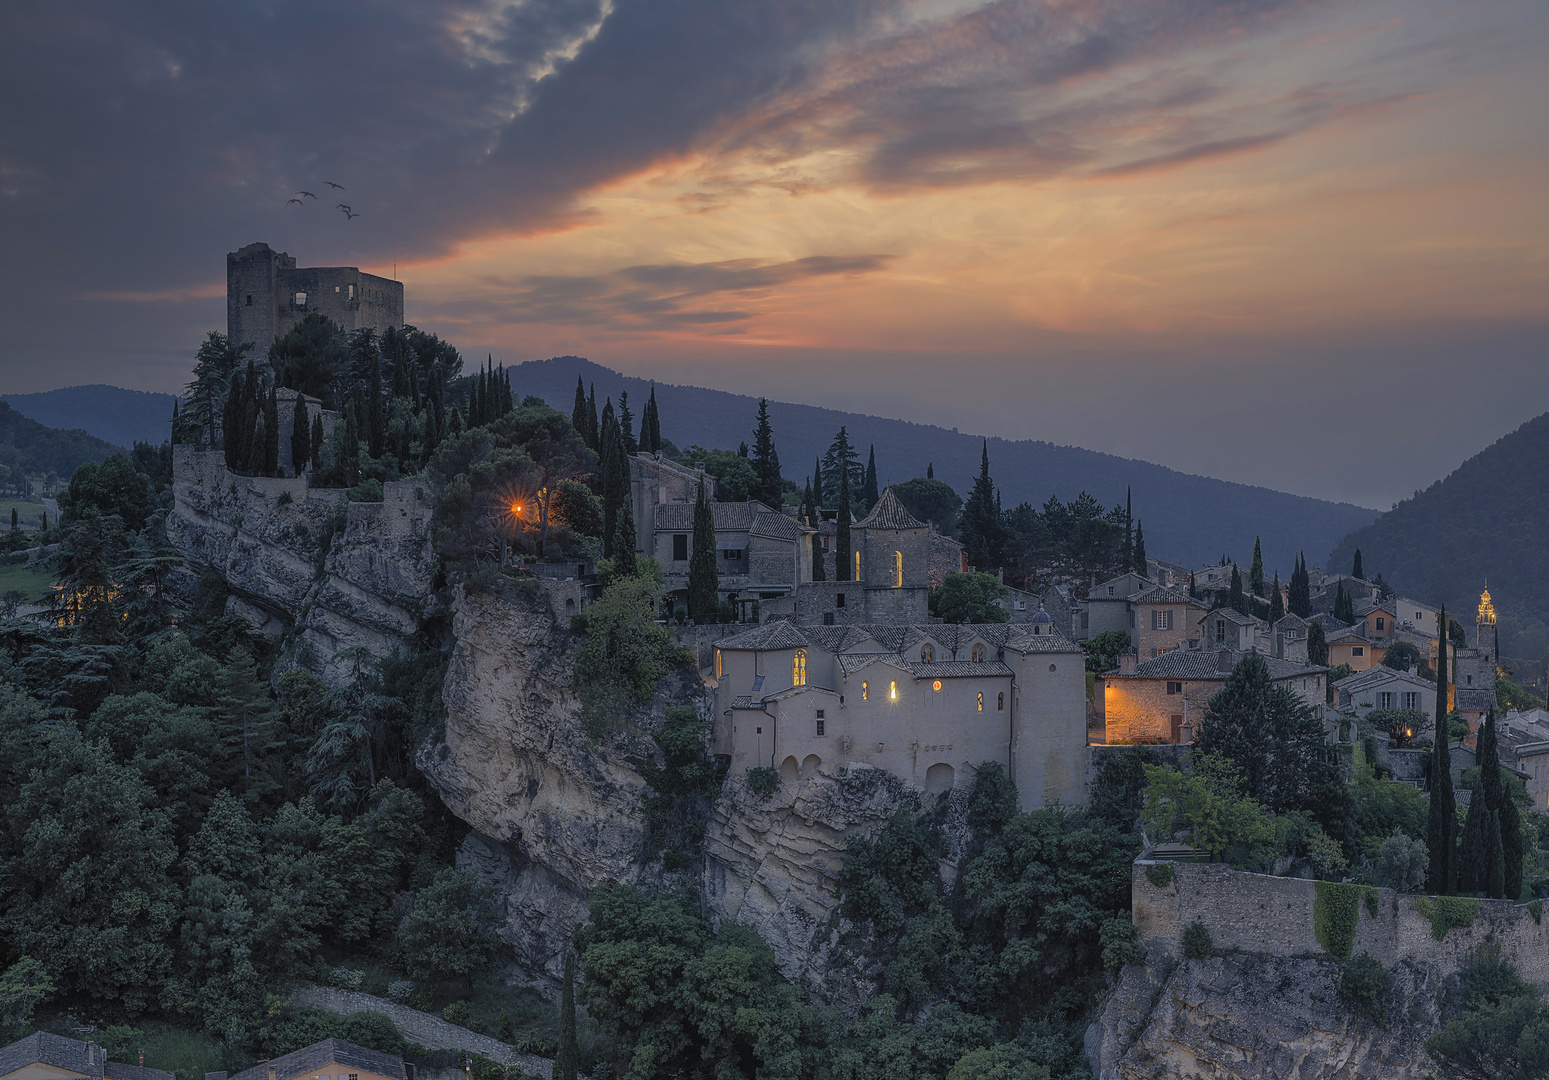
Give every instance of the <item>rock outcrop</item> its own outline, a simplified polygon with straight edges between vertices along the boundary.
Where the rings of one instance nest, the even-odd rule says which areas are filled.
[[[424,483],[385,483],[383,503],[348,502],[342,489],[309,489],[303,479],[240,477],[226,471],[222,452],[174,447],[174,508],[167,520],[169,541],[194,570],[214,568],[229,588],[228,613],[244,616],[258,628],[276,634],[298,625],[295,656],[331,682],[348,678],[353,666],[337,658],[346,650],[361,646],[377,657],[390,655],[416,633],[432,599],[435,558],[429,537],[433,499]]]
[[[585,920],[591,893],[601,882],[635,882],[640,876],[645,823],[641,807],[645,782],[627,760],[645,747],[594,743],[581,726],[579,700],[572,687],[570,639],[541,599],[459,591],[454,604],[455,647],[443,691],[447,713],[444,742],[422,749],[419,765],[450,810],[473,828],[458,858],[501,889],[506,919],[499,935],[513,948],[517,963],[528,975],[558,979],[572,931]]]
[[[1086,1036],[1087,1057],[1098,1080],[1283,1080],[1420,1080],[1436,1070],[1424,1050],[1424,1041],[1439,1025],[1440,972],[1432,966],[1403,962],[1392,968],[1393,984],[1386,1005],[1394,1021],[1380,1026],[1338,995],[1340,964],[1329,959],[1292,959],[1236,953],[1182,961],[1153,953],[1147,963],[1128,966]]]

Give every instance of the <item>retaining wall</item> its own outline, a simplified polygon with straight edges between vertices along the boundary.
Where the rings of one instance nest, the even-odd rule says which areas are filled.
[[[1316,937],[1314,918],[1316,883],[1311,880],[1245,873],[1225,865],[1137,860],[1132,872],[1132,908],[1135,925],[1148,948],[1158,947],[1179,956],[1183,929],[1197,919],[1210,931],[1215,947],[1288,957],[1326,954]],[[1523,978],[1549,991],[1549,926],[1536,922],[1527,906],[1504,900],[1482,900],[1473,926],[1449,930],[1441,941],[1434,939],[1431,920],[1414,908],[1418,897],[1380,888],[1375,915],[1360,903],[1352,955],[1366,952],[1388,967],[1403,959],[1435,964],[1446,973],[1460,969],[1479,945],[1492,938],[1500,944],[1502,958],[1513,964]],[[1171,866],[1172,881],[1163,887],[1152,883],[1145,871],[1152,866]]]

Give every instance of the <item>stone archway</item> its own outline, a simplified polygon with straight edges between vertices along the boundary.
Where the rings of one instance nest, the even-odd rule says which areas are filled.
[[[928,794],[940,794],[951,790],[954,785],[955,771],[951,765],[944,763],[937,763],[932,765],[926,770],[925,789]]]

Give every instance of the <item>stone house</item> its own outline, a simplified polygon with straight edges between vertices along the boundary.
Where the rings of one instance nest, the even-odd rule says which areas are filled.
[[[948,573],[966,573],[968,569],[966,550],[958,541],[935,531],[934,526],[930,539],[928,560],[928,578],[930,587],[934,588],[940,585]]]
[[[1160,585],[1138,592],[1128,599],[1134,615],[1135,630],[1130,634],[1140,657],[1153,658],[1166,651],[1178,648],[1197,648],[1199,644],[1199,621],[1206,611],[1206,604],[1178,589]]]
[[[1353,672],[1365,671],[1379,664],[1386,650],[1366,637],[1362,623],[1342,628],[1327,634],[1325,639],[1328,650],[1328,661],[1331,668],[1343,664],[1348,665]]]
[[[1380,665],[1350,675],[1333,684],[1339,709],[1363,716],[1374,710],[1413,709],[1424,713],[1430,730],[1434,731],[1436,687],[1433,681],[1424,679],[1411,671],[1397,671]]]
[[[927,623],[930,619],[928,608],[930,557],[933,527],[914,518],[889,488],[885,490],[868,515],[851,526],[852,579],[812,581],[809,573],[795,592],[792,614],[798,622],[840,625],[851,623]],[[786,605],[781,605],[769,613],[784,614]]]
[[[1520,712],[1513,711],[1498,719],[1499,755],[1502,765],[1511,768],[1524,782],[1533,807],[1540,812],[1549,811],[1549,711],[1536,708]]]
[[[1005,595],[990,602],[995,606],[1007,611],[1011,622],[1027,622],[1042,609],[1040,597],[1036,594],[1008,586]]]
[[[1083,602],[1076,597],[1076,590],[1067,582],[1055,582],[1046,587],[1040,598],[1041,608],[1050,615],[1058,632],[1074,641],[1085,640],[1088,636]]]
[[[709,504],[715,527],[720,590],[729,598],[775,599],[792,594],[798,583],[810,579],[810,546],[800,543],[811,530],[755,500],[739,502],[714,502]],[[655,506],[651,548],[646,552],[656,558],[665,570],[665,591],[686,596],[692,547],[694,503],[660,503]]]
[[[1174,650],[1139,662],[1130,654],[1122,655],[1119,668],[1099,675],[1095,687],[1095,702],[1108,744],[1137,742],[1190,743],[1211,698],[1219,692],[1244,651],[1206,649],[1198,650]],[[1266,656],[1273,682],[1288,686],[1308,705],[1324,703],[1327,669]]]
[[[1388,602],[1362,600],[1354,605],[1354,610],[1358,620],[1357,626],[1362,629],[1368,640],[1383,648],[1390,644],[1397,625],[1395,606]]]
[[[206,1072],[203,1080],[405,1080],[407,1074],[401,1057],[369,1049],[338,1039],[326,1039],[228,1076],[226,1072]]]
[[[1439,610],[1434,606],[1425,604],[1406,597],[1396,597],[1390,602],[1399,627],[1415,631],[1435,640],[1439,633]]]
[[[1156,583],[1133,572],[1128,572],[1091,586],[1088,591],[1085,607],[1084,632],[1088,638],[1107,632],[1120,631],[1129,635],[1133,645],[1137,626],[1137,613],[1130,603],[1130,596],[1154,588]]]
[[[0,1080],[174,1080],[172,1072],[143,1067],[143,1052],[137,1066],[107,1060],[103,1047],[93,1043],[39,1031],[0,1048]]]
[[[1275,656],[1303,663],[1307,662],[1307,632],[1309,621],[1293,614],[1286,614],[1270,628],[1266,640],[1261,641],[1259,651]]]
[[[1198,616],[1194,637],[1201,641],[1204,649],[1243,652],[1254,650],[1258,625],[1257,620],[1226,607],[1221,607]]]
[[[775,768],[784,782],[860,767],[880,768],[932,794],[970,784],[980,763],[1000,761],[1016,783],[1022,807],[1033,808],[1052,802],[1083,804],[1087,750],[1084,654],[1076,644],[1052,631],[1052,624],[811,625],[782,620],[719,641],[714,658],[715,750],[737,775],[752,767]]]

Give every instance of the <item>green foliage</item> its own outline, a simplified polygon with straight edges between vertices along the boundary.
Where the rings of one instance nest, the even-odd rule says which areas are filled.
[[[1130,913],[1126,912],[1103,921],[1099,935],[1102,946],[1102,962],[1105,969],[1112,972],[1128,964],[1141,962],[1145,957],[1145,949],[1140,945],[1138,930],[1134,925]]]
[[[645,577],[627,577],[612,582],[587,610],[586,637],[576,653],[574,671],[588,729],[595,735],[623,726],[634,713],[648,704],[659,680],[665,676],[678,654],[665,627],[657,623],[655,616],[657,585]]]
[[[1544,904],[1542,898],[1534,898],[1525,905],[1536,924],[1541,924]]]
[[[1396,746],[1402,747],[1432,727],[1430,717],[1421,709],[1375,709],[1368,712],[1362,719],[1376,729],[1386,733]]]
[[[1415,897],[1411,902],[1415,910],[1431,922],[1433,938],[1440,942],[1451,929],[1468,927],[1473,924],[1480,910],[1481,900],[1471,897],[1442,896],[1438,897]]]
[[[780,789],[781,781],[778,771],[774,768],[767,766],[754,766],[746,769],[746,778],[749,788],[757,794],[768,797]]]
[[[1415,892],[1424,887],[1427,876],[1429,858],[1425,843],[1396,829],[1382,842],[1378,851],[1372,876],[1379,886],[1391,888],[1399,892]]]
[[[574,957],[567,951],[565,957],[561,1007],[561,1031],[552,1073],[553,1080],[577,1080],[579,1065],[579,1051],[577,1043],[574,971]]]
[[[1386,649],[1381,664],[1395,671],[1407,671],[1415,667],[1420,678],[1434,679],[1435,674],[1429,663],[1428,656],[1412,643],[1407,641],[1395,641]]]
[[[1377,890],[1369,886],[1320,880],[1315,883],[1314,912],[1314,927],[1316,939],[1326,952],[1340,960],[1348,959],[1354,944],[1361,903],[1365,901],[1371,909],[1375,907]]]
[[[902,483],[890,485],[894,495],[917,520],[935,523],[939,532],[949,536],[955,536],[958,519],[963,504],[961,498],[948,484],[933,478],[916,478]]]
[[[1174,866],[1168,862],[1160,862],[1148,865],[1145,870],[1146,876],[1153,886],[1160,888],[1165,888],[1171,884],[1174,878]]]
[[[1342,967],[1338,993],[1342,999],[1355,1003],[1365,1014],[1377,1024],[1385,1024],[1389,1018],[1386,999],[1393,983],[1389,971],[1365,952],[1346,961]]]
[[[1127,632],[1119,630],[1105,632],[1095,635],[1080,644],[1086,656],[1086,669],[1095,673],[1100,673],[1117,668],[1119,656],[1130,649],[1132,642]]]
[[[41,962],[24,954],[0,974],[0,1034],[9,1039],[19,1038],[30,1024],[35,1008],[57,989],[56,982]]]
[[[953,573],[946,574],[940,585],[930,590],[928,603],[931,614],[950,624],[975,623],[1003,623],[1009,620],[1010,612],[990,602],[1007,594],[1007,588],[992,575],[981,573]]]
[[[1208,929],[1202,922],[1195,920],[1186,927],[1182,935],[1181,944],[1186,957],[1192,959],[1202,959],[1208,957],[1214,949],[1213,939]]]
[[[72,473],[67,490],[60,495],[60,524],[66,526],[81,519],[90,509],[104,517],[117,516],[125,530],[136,532],[143,528],[150,513],[151,487],[146,476],[122,453],[113,453],[100,462],[86,461]]]
[[[705,486],[702,479],[698,486],[694,512],[688,585],[688,607],[690,616],[696,619],[716,613],[718,604],[719,575],[713,513],[707,501]]]
[[[1233,764],[1220,757],[1205,753],[1195,753],[1189,774],[1170,766],[1144,765],[1147,781],[1142,820],[1158,834],[1168,837],[1187,829],[1194,845],[1208,851],[1213,859],[1220,858],[1230,845],[1251,848],[1275,839],[1274,821],[1258,802],[1242,794],[1240,775]]]
[[[1534,1080],[1549,1074],[1549,1010],[1539,999],[1537,991],[1500,958],[1499,944],[1487,944],[1479,949],[1460,973],[1462,1011],[1425,1042],[1427,1051],[1449,1076],[1464,1080]]]
[[[706,473],[716,478],[716,502],[738,502],[757,497],[754,492],[762,489],[760,478],[749,458],[741,456],[734,450],[712,450],[695,445],[683,450],[677,457],[678,462],[691,468],[702,462]],[[780,504],[776,502],[774,506],[777,510]]]
[[[649,759],[640,769],[651,789],[644,802],[647,833],[645,852],[648,859],[661,856],[667,869],[686,869],[699,855],[709,817],[711,804],[720,790],[725,772],[706,752],[706,725],[693,706],[671,706],[666,709],[665,722],[654,738],[663,760],[660,765]]]
[[[981,763],[976,770],[969,803],[968,823],[978,837],[987,838],[998,836],[1017,813],[1017,794],[1015,785],[1000,762],[987,761]]]
[[[465,981],[470,987],[475,977],[489,969],[497,944],[488,929],[494,918],[493,900],[496,889],[478,882],[470,871],[445,868],[438,872],[433,881],[416,895],[413,906],[395,935],[395,950],[406,971],[417,980],[429,982]]]

